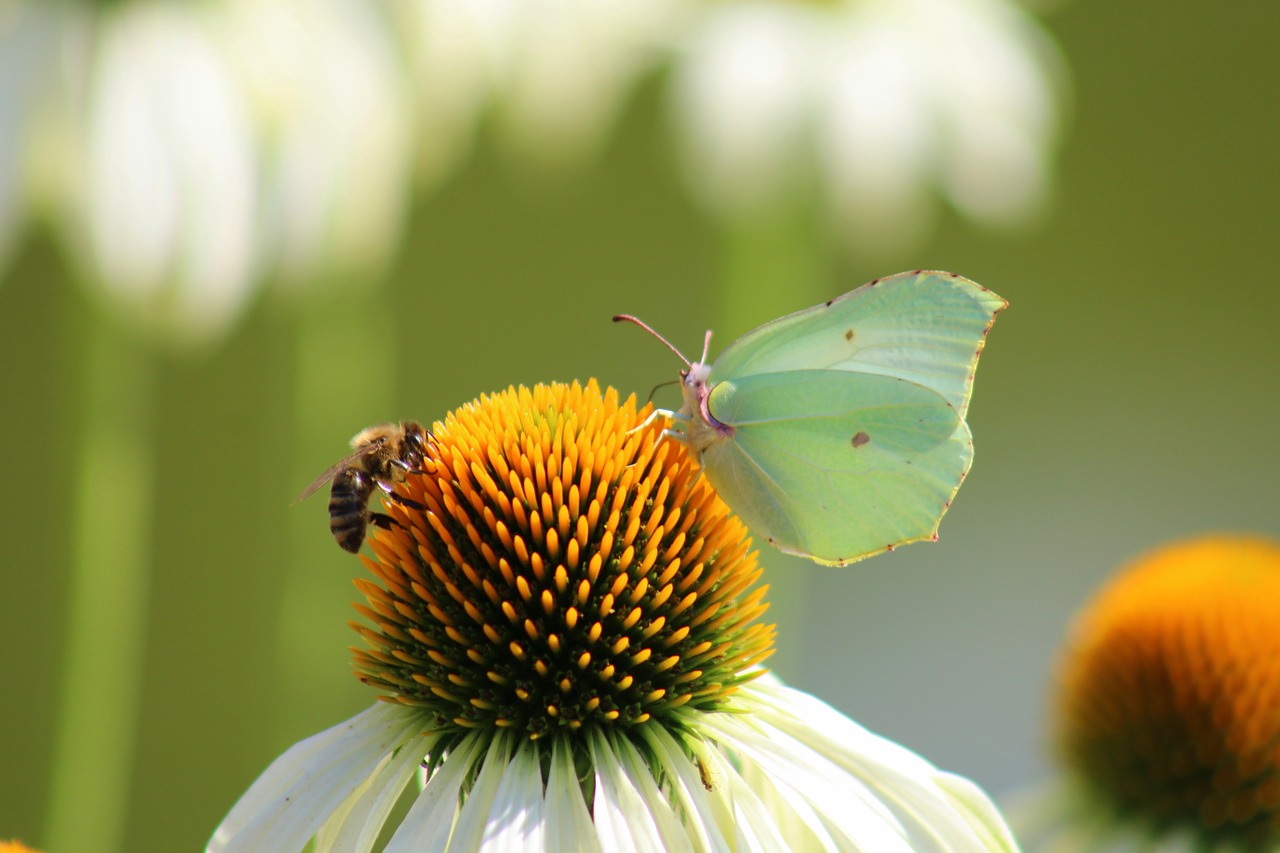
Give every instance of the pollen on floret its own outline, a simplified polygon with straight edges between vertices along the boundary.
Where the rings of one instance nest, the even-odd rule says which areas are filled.
[[[375,559],[363,558],[373,578],[356,582],[367,602],[356,607],[369,624],[352,623],[370,647],[353,650],[356,675],[391,701],[422,708],[440,729],[513,729],[534,740],[591,726],[628,727],[726,707],[735,689],[761,672],[758,664],[772,652],[773,628],[758,621],[767,606],[747,531],[715,494],[682,444],[662,439],[658,422],[636,430],[651,410],[592,383],[511,388],[464,405],[436,424],[420,471],[409,473],[384,505],[397,524],[370,536]]]
[[[1218,536],[1177,544],[1138,559],[1113,579],[1077,621],[1063,662],[1058,699],[1058,747],[1064,761],[1093,795],[1119,817],[1133,818],[1158,831],[1191,832],[1207,846],[1223,843],[1241,850],[1270,850],[1280,845],[1280,545],[1264,539]]]

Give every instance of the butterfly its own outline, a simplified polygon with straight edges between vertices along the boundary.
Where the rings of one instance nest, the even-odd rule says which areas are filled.
[[[954,273],[916,270],[872,281],[838,298],[766,323],[736,340],[711,363],[707,363],[708,330],[701,361],[690,363],[676,348],[634,316],[618,315],[612,319],[639,324],[673,350],[688,366],[680,372],[684,403],[680,411],[656,410],[651,417],[666,417],[672,424],[662,435],[689,445],[712,487],[753,532],[784,552],[829,565],[844,565],[915,541],[936,540],[938,525],[971,465],[974,445],[965,419],[977,362],[996,315],[1009,303],[987,289]]]

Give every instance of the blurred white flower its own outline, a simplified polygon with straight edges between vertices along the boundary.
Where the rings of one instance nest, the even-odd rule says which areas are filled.
[[[186,340],[205,340],[223,330],[246,304],[254,277],[257,171],[250,117],[225,57],[200,10],[181,4],[126,4],[103,12],[96,25],[79,164],[83,178],[71,217],[74,241],[82,246],[87,273],[129,316]]]
[[[41,104],[48,96],[52,80],[62,14],[58,7],[51,5],[0,4],[0,280],[29,216],[30,201],[27,175],[31,145],[27,133]]]
[[[691,0],[430,0],[400,0],[401,34],[413,68],[419,107],[421,169],[428,182],[444,178],[470,148],[479,119],[492,109],[495,131],[514,154],[535,165],[554,166],[577,163],[595,152],[624,104],[631,87],[646,73],[668,58],[673,33]]]
[[[232,326],[264,277],[277,277],[287,284],[373,281],[396,249],[406,220],[412,158],[407,80],[384,20],[367,4],[345,0],[226,0],[197,4],[141,2],[97,7],[13,2],[0,17],[0,261],[26,206],[43,206],[86,277],[127,319],[184,345],[214,340]]]
[[[321,275],[331,280],[349,280],[378,272],[397,246],[403,229],[410,189],[411,147],[406,83],[387,30],[370,5],[342,0],[228,0],[226,42],[229,56],[250,103],[262,160],[262,238],[273,254],[264,260],[293,286]]]
[[[674,71],[674,123],[694,192],[718,215],[747,218],[800,192],[815,192],[828,209],[838,235],[860,246],[905,245],[925,231],[931,217],[930,192],[936,188],[965,215],[990,222],[1009,224],[1035,211],[1046,191],[1049,158],[1056,129],[1057,57],[1048,41],[1023,12],[1009,0],[836,0],[825,3],[742,0],[708,5],[704,18],[692,30]]]

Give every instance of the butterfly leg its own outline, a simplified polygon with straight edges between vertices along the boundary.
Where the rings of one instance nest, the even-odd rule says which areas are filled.
[[[689,419],[688,416],[675,411],[663,409],[655,409],[639,424],[628,431],[628,435],[641,431],[648,427],[656,420],[660,417],[675,421],[685,421]]]
[[[676,429],[664,429],[659,437],[662,439],[669,439],[677,441],[683,444],[688,444],[688,438],[687,434]]]

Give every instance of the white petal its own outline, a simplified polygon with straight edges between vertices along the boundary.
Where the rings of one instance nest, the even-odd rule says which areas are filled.
[[[793,737],[799,742],[839,768],[841,772],[861,779],[882,801],[894,807],[895,817],[917,849],[988,849],[982,839],[996,838],[996,849],[1016,849],[1009,832],[994,805],[973,785],[956,783],[956,777],[942,772],[918,755],[886,739],[873,735],[823,702],[803,692],[783,686],[774,679],[761,678],[742,690],[743,701],[751,703],[757,723],[770,728],[771,744]]]
[[[462,786],[481,749],[487,744],[488,736],[478,734],[467,738],[454,747],[430,777],[386,848],[387,853],[415,853],[419,851],[445,850],[453,831]]]
[[[594,821],[602,849],[608,853],[635,851],[639,853],[662,853],[667,850],[688,847],[688,842],[670,829],[675,817],[659,793],[647,769],[634,773],[634,749],[622,736],[612,742],[599,732],[592,732],[590,739],[591,756],[595,771]]]
[[[329,281],[363,280],[389,259],[404,225],[410,169],[408,92],[386,31],[366,4],[345,2],[314,3],[295,0],[240,0],[230,5],[226,37],[238,73],[263,125],[262,142],[270,168],[264,182],[271,249],[287,283],[294,286],[322,275]]]
[[[511,752],[511,738],[499,736],[494,737],[481,761],[480,772],[470,790],[458,815],[450,845],[451,850],[468,851],[478,850],[489,829],[498,796],[508,772]]]
[[[673,0],[613,0],[605,4],[595,0],[517,0],[510,8],[514,21],[501,97],[503,128],[517,152],[537,162],[555,165],[577,161],[593,152],[614,120],[629,85],[660,58],[656,43],[672,12]]]
[[[485,824],[484,836],[479,849],[488,853],[523,853],[529,850],[569,849],[551,846],[546,839],[546,806],[543,795],[543,784],[537,748],[527,741],[520,745],[515,754],[502,772],[501,781]]]
[[[755,720],[748,722],[727,714],[712,715],[701,724],[744,761],[756,764],[770,780],[783,800],[796,811],[814,810],[826,827],[846,838],[857,849],[911,852],[906,831],[877,795],[877,791],[837,766],[820,752],[811,749],[782,731]]]
[[[129,308],[133,316],[156,325],[184,342],[213,336],[224,330],[245,305],[254,276],[255,242],[256,167],[247,112],[227,66],[198,8],[165,4],[132,4],[113,9],[101,27],[86,139],[88,197],[85,211],[90,252],[102,285]]]
[[[659,765],[667,774],[673,808],[684,816],[683,822],[687,832],[691,834],[695,849],[702,850],[727,851],[735,848],[726,835],[732,838],[735,833],[734,818],[728,807],[727,798],[709,796],[703,783],[700,772],[666,728],[657,725],[641,727],[640,733],[653,753]],[[710,753],[714,751],[708,744],[699,757],[704,763],[710,760]]]
[[[715,798],[731,806],[733,815],[732,825],[735,835],[732,849],[737,850],[769,852],[786,849],[835,849],[835,842],[821,826],[812,826],[798,820],[786,825],[785,817],[773,813],[739,772],[717,750],[711,750],[704,759],[707,763],[715,791]],[[787,815],[795,815],[788,810]]]
[[[300,850],[335,810],[381,768],[386,757],[414,742],[429,746],[420,736],[423,725],[421,711],[381,702],[347,721],[294,745],[271,764],[235,805],[214,834],[207,847],[208,851]]]
[[[316,853],[329,850],[348,851],[366,851],[371,850],[385,824],[388,815],[425,757],[429,741],[419,738],[416,743],[412,740],[403,746],[370,777],[364,785],[350,796],[318,832],[315,848]]]
[[[550,771],[545,792],[547,825],[545,838],[547,850],[578,850],[582,853],[597,853],[600,849],[591,815],[587,808],[574,764],[573,752],[563,739],[557,739],[553,747]]]
[[[917,27],[932,63],[930,100],[938,105],[942,129],[949,141],[941,167],[948,192],[959,207],[975,217],[996,220],[1025,215],[1042,196],[1047,178],[1047,156],[1054,133],[1054,86],[1049,74],[1057,59],[1048,42],[1015,5],[974,0],[915,0]]]
[[[426,186],[434,186],[449,176],[471,151],[480,117],[509,65],[508,46],[512,36],[512,8],[516,0],[400,0],[394,5],[404,51],[408,57],[416,90],[417,166],[420,179]]]
[[[714,209],[723,214],[752,213],[777,199],[798,176],[795,165],[805,159],[801,148],[812,108],[810,46],[817,31],[807,8],[757,3],[716,4],[691,40],[675,70],[673,82],[674,123],[687,159],[685,170],[695,192]]]
[[[840,23],[838,29],[822,47],[829,64],[817,122],[820,163],[825,176],[824,184],[844,229],[860,246],[908,245],[922,233],[929,222],[926,184],[932,177],[938,142],[932,103],[928,98],[919,56],[913,55],[912,34],[885,13],[885,7],[875,6]]]

